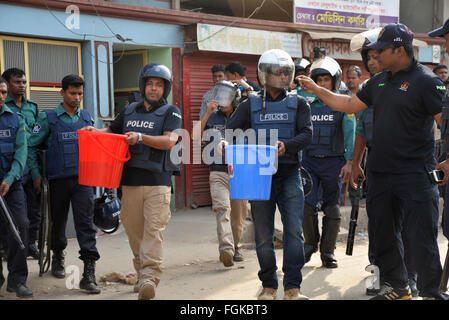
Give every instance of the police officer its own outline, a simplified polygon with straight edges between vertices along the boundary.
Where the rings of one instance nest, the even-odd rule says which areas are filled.
[[[354,139],[355,125],[354,115],[349,115],[342,112],[335,111],[315,96],[311,106],[312,120],[314,132],[312,142],[304,151],[302,162],[303,167],[310,173],[313,183],[312,193],[305,200],[303,225],[305,242],[305,256],[306,262],[310,260],[312,254],[318,250],[318,243],[320,242],[321,259],[324,267],[329,268],[334,268],[338,267],[334,254],[341,218],[339,204],[341,185],[341,177],[348,177],[352,164],[352,155]],[[324,87],[333,92],[338,92],[341,81],[341,69],[337,62],[328,56],[314,61],[311,67],[311,77],[316,81],[318,85]],[[324,213],[321,240],[318,228],[318,204],[322,200],[321,207]],[[322,194],[318,191],[321,186]]]
[[[310,70],[311,64],[307,59],[303,58],[298,58],[300,59],[295,60],[295,77],[294,82],[292,86],[293,89],[296,88],[298,95],[305,98],[309,103],[311,103],[315,100],[315,96],[304,90],[303,90],[299,84],[298,79],[300,75],[309,76],[310,74]]]
[[[356,134],[353,155],[353,165],[351,175],[351,183],[353,188],[356,188],[358,179],[366,180],[366,187],[369,188],[369,179],[365,177],[364,171],[361,166],[361,164],[366,148],[368,153],[371,147],[373,136],[374,113],[372,106],[357,113]],[[362,33],[353,37],[351,41],[351,48],[353,51],[360,50],[362,61],[365,67],[369,72],[371,77],[384,70],[378,60],[378,54],[377,50],[370,49],[367,47],[370,43],[375,42],[382,28],[377,28]],[[407,242],[407,238],[403,234],[402,239],[404,246],[404,258],[407,270],[411,292],[414,297],[418,295],[418,291],[416,283],[417,275],[413,265],[409,247]],[[373,227],[370,227],[370,218],[368,221],[368,229],[369,243],[368,256],[370,263],[376,265],[374,258]],[[380,289],[372,288],[366,288],[366,295],[377,295]],[[383,281],[382,270],[380,270],[381,284]],[[370,173],[365,166],[365,173]],[[366,84],[367,80],[362,85],[363,88]]]
[[[294,64],[290,56],[284,50],[274,49],[265,52],[259,59],[258,68],[258,78],[264,89],[257,93],[250,94],[250,98],[241,102],[227,124],[227,128],[244,130],[251,128],[258,133],[265,131],[265,136],[269,138],[271,129],[278,130],[278,141],[269,140],[269,144],[278,145],[278,169],[272,180],[270,201],[251,201],[251,212],[255,230],[256,251],[260,267],[259,275],[263,288],[257,299],[276,299],[278,285],[276,259],[273,242],[274,234],[274,217],[277,204],[282,218],[284,239],[283,271],[284,299],[308,299],[300,291],[302,279],[301,270],[304,264],[304,256],[302,230],[303,206],[304,196],[300,173],[300,157],[299,152],[311,142],[312,136],[312,126],[310,116],[310,108],[306,100],[297,96],[296,92],[288,93],[286,89],[291,86],[294,75]]]
[[[216,215],[217,227],[217,233],[219,245],[219,258],[226,268],[234,265],[233,260],[238,262],[244,260],[239,243],[242,235],[243,227],[248,211],[248,202],[245,200],[230,200],[230,191],[228,170],[224,156],[214,155],[216,154],[214,150],[219,141],[225,138],[225,132],[226,124],[230,116],[240,101],[240,91],[236,85],[229,81],[218,81],[215,85],[211,97],[212,100],[208,102],[206,113],[201,119],[203,139],[208,143],[205,149],[205,157],[204,161],[210,165],[210,175],[209,179],[212,202],[212,209]]]
[[[2,76],[8,83],[8,96],[5,103],[8,107],[16,111],[22,115],[25,122],[28,134],[30,134],[38,116],[38,109],[37,105],[34,101],[30,100],[25,97],[27,85],[27,80],[24,71],[16,68],[10,68],[3,72]],[[24,171],[24,175],[22,181],[26,197],[27,212],[29,220],[28,255],[35,259],[39,259],[39,251],[36,245],[38,236],[41,218],[40,207],[40,197],[33,185],[33,181],[27,165]]]
[[[63,99],[62,103],[54,109],[40,113],[29,140],[29,158],[30,168],[36,190],[41,191],[42,176],[37,161],[38,146],[43,144],[49,147],[46,153],[46,171],[49,182],[51,222],[51,248],[53,252],[51,269],[52,275],[59,279],[66,276],[64,262],[64,251],[67,245],[66,228],[70,202],[72,206],[75,228],[80,249],[80,258],[84,264],[84,273],[79,285],[82,291],[96,294],[102,292],[96,283],[95,274],[95,263],[100,257],[96,245],[96,230],[93,225],[94,207],[94,196],[92,187],[78,184],[78,170],[79,166],[77,130],[94,123],[88,111],[80,109],[80,104],[82,100],[84,91],[84,80],[76,75],[67,75],[62,80],[62,88],[60,92]]]
[[[4,78],[0,77],[0,182],[0,193],[5,199],[15,222],[23,242],[27,243],[29,223],[26,210],[25,200],[25,196],[21,182],[21,178],[26,164],[27,156],[26,130],[24,121],[20,115],[6,105],[5,102],[7,95],[7,82]],[[8,260],[7,264],[9,273],[8,272],[7,292],[16,292],[16,296],[22,298],[28,298],[33,296],[32,291],[26,287],[26,282],[28,274],[27,261],[27,248],[21,250],[17,242],[8,230],[7,232]],[[0,288],[5,280],[3,275],[1,257],[0,260]],[[0,223],[4,225],[4,221],[0,221]]]
[[[444,86],[440,79],[414,59],[413,44],[413,34],[404,24],[391,24],[383,27],[376,41],[366,46],[379,52],[378,58],[385,70],[370,79],[357,95],[349,97],[335,94],[318,86],[310,79],[301,76],[300,83],[303,88],[313,93],[336,110],[347,112],[357,112],[372,106],[374,113],[373,139],[367,165],[369,172],[370,185],[367,197],[367,207],[373,227],[375,261],[383,271],[384,289],[373,300],[402,300],[411,298],[407,272],[404,261],[402,239],[397,235],[401,230],[405,230],[418,274],[417,285],[421,297],[428,299],[439,299],[443,298],[439,292],[442,270],[437,242],[438,208],[438,190],[436,185],[431,184],[428,174],[436,165],[434,150],[434,135],[433,128],[434,120],[441,123],[442,100],[445,92]]]
[[[155,290],[160,280],[162,272],[161,266],[162,260],[163,232],[170,218],[171,178],[173,172],[179,170],[170,159],[170,151],[178,140],[177,135],[174,131],[180,128],[182,123],[180,111],[176,106],[168,104],[166,100],[171,90],[172,82],[172,76],[170,71],[166,66],[159,64],[148,64],[140,71],[139,82],[140,93],[144,101],[132,104],[112,122],[108,128],[98,129],[90,126],[84,129],[104,132],[123,133],[127,135],[127,141],[130,146],[131,158],[124,166],[122,177],[122,205],[121,218],[126,231],[134,258],[133,262],[138,275],[138,281],[134,288],[139,300],[147,300],[155,298]]]

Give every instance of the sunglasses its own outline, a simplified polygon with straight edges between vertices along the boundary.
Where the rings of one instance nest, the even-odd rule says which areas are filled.
[[[269,73],[275,76],[279,76],[282,75],[287,76],[291,74],[292,70],[286,69],[277,69],[275,70],[268,70],[268,74]]]

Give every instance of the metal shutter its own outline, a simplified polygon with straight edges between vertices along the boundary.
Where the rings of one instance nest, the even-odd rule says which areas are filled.
[[[5,65],[4,70],[11,68],[18,68],[25,71],[24,47],[24,43],[22,41],[4,40],[3,39],[4,61]]]
[[[43,111],[43,110],[56,108],[62,101],[62,98],[59,92],[60,91],[49,91],[31,90],[30,93],[30,99],[34,101],[38,104],[38,107],[39,111]]]
[[[74,46],[54,45],[53,44],[37,43],[30,42],[28,45],[29,57],[30,79],[34,82],[56,83],[60,83],[62,79],[69,74],[74,74],[78,75],[79,71],[78,60],[78,48]]]
[[[211,67],[216,64],[221,64],[226,65],[234,61],[240,61],[243,65],[247,67],[247,79],[257,83],[257,63],[260,56],[230,54],[210,52],[199,52],[194,54],[184,56],[183,61],[183,107],[184,128],[192,135],[193,121],[199,121],[199,114],[203,95],[212,86]],[[204,164],[189,164],[185,166],[186,192],[186,207],[193,207],[210,205],[211,201],[209,185],[209,167]],[[192,163],[194,158],[192,146],[190,151]]]

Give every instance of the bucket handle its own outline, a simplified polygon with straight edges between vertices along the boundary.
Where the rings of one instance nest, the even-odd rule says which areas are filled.
[[[109,149],[105,148],[97,138],[92,136],[93,135],[87,135],[92,139],[93,139],[106,154],[118,161],[124,162],[128,161],[131,157],[131,155],[129,149],[127,149],[127,152],[124,158],[120,158],[116,155],[108,150]]]

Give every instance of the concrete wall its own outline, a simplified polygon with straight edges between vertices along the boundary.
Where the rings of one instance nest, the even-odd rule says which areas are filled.
[[[443,24],[448,17],[447,14],[449,1],[445,0],[428,0],[424,1],[420,0],[400,0],[400,22],[408,26],[414,33],[426,33]]]

